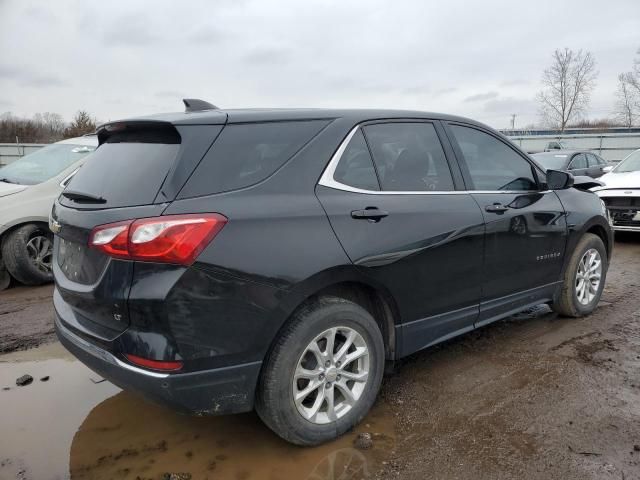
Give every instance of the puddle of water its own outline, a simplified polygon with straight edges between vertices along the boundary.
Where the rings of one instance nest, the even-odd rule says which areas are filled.
[[[67,478],[69,451],[75,431],[96,404],[118,392],[118,388],[107,382],[95,384],[90,380],[101,378],[68,355],[59,344],[54,347],[50,346],[0,357],[0,424],[2,428],[0,439],[0,478],[17,478],[18,472],[24,471],[24,478],[45,479]],[[15,379],[25,374],[31,375],[34,379],[32,384],[21,387],[16,386]],[[39,380],[46,376],[50,377],[46,383]],[[2,389],[9,386],[8,392]]]
[[[151,404],[106,382],[93,384],[99,377],[78,362],[70,358],[59,345],[0,357],[0,387],[11,386],[10,391],[0,391],[0,478],[13,478],[22,470],[24,479],[109,479],[160,479],[165,472],[188,472],[195,479],[217,478],[232,479],[339,479],[343,480],[366,478],[375,473],[394,445],[393,420],[385,405],[378,404],[356,430],[329,444],[313,448],[299,448],[286,443],[265,427],[254,413],[220,417],[192,417],[179,415],[165,408]],[[372,432],[375,446],[368,450],[355,449],[352,442],[359,432]],[[15,387],[15,378],[26,373],[34,376],[34,383],[24,387]],[[49,382],[40,382],[40,377],[50,375]]]

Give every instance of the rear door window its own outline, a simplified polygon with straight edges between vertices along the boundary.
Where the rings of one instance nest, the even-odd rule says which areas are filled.
[[[335,180],[345,185],[360,189],[376,191],[380,190],[373,162],[362,132],[359,128],[350,141],[342,155],[334,173],[334,180]]]
[[[326,126],[329,121],[323,120],[271,122],[226,125],[219,137],[200,163],[180,193],[179,198],[188,198],[226,192],[254,185],[266,179],[289,160]]]
[[[162,184],[177,156],[180,146],[180,135],[171,125],[151,126],[127,126],[122,132],[114,132],[94,152],[68,183],[65,192],[72,192],[97,198],[103,199],[103,202],[88,202],[62,197],[61,202],[69,206],[81,208],[111,208],[152,204]]]
[[[453,180],[445,154],[433,124],[429,123],[420,123],[398,122],[400,123],[375,124],[364,127],[365,135],[370,146],[383,190],[388,191],[449,191],[454,189]]]
[[[587,168],[587,164],[586,155],[584,154],[579,154],[575,156],[574,157],[569,166],[569,170],[573,170]]]
[[[588,153],[587,155],[588,159],[588,163],[589,167],[598,167],[600,166],[600,162],[598,158],[595,154]]]

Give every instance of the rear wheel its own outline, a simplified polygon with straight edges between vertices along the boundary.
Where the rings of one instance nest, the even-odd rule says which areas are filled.
[[[566,268],[562,289],[558,298],[552,305],[553,310],[563,315],[571,317],[578,317],[590,314],[596,307],[600,299],[604,286],[608,265],[607,253],[603,242],[597,235],[586,233],[578,243]]]
[[[280,436],[290,442],[301,445],[315,445],[332,439],[344,433],[361,421],[373,404],[381,383],[384,367],[384,346],[380,329],[371,315],[359,305],[343,299],[325,296],[301,309],[281,332],[272,351],[266,360],[258,389],[256,409],[263,421]]]
[[[52,268],[52,233],[45,227],[34,224],[27,224],[12,231],[5,237],[2,243],[2,256],[7,270],[15,279],[26,285],[37,285],[53,281]]]

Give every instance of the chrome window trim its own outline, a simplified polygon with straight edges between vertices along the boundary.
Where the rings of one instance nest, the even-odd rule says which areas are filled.
[[[79,171],[80,167],[78,167],[75,169],[60,182],[59,186],[63,188],[67,188],[66,187],[75,174]]]
[[[334,179],[335,171],[340,160],[350,141],[360,128],[359,124],[349,132],[336,151],[331,158],[317,184],[323,186],[337,190],[370,195],[466,195],[474,193],[481,194],[517,194],[540,193],[547,193],[552,190],[539,191],[541,190],[520,191],[490,190],[461,190],[439,191],[390,191],[378,190],[380,191],[362,189],[344,184]]]

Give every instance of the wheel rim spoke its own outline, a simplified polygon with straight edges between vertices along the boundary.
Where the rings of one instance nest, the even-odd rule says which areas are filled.
[[[324,387],[318,390],[318,394],[312,406],[309,410],[309,420],[315,420],[321,407],[325,400],[326,395]]]
[[[325,394],[326,403],[327,407],[327,416],[330,421],[335,421],[337,418],[335,410],[335,406],[334,401],[335,401],[334,388],[330,388]]]
[[[345,366],[362,357],[363,356],[368,354],[366,349],[361,348],[357,348],[356,351],[346,356],[344,360],[344,364]]]
[[[341,374],[342,378],[344,378],[348,380],[353,380],[357,382],[366,382],[368,378],[368,372],[357,373],[353,373],[348,371],[343,371]]]
[[[306,399],[312,392],[316,390],[321,386],[321,382],[317,381],[311,381],[305,389],[297,393],[295,398],[297,403],[302,403],[302,401]]]
[[[345,397],[345,402],[349,405],[353,406],[355,404],[356,400],[350,388],[343,382],[336,382],[335,387],[339,389],[344,397]]]
[[[349,349],[353,344],[353,342],[357,334],[355,331],[350,331],[347,337],[345,342],[340,349],[336,354],[335,357],[337,361],[343,361],[343,359],[345,355]]]
[[[309,352],[310,352],[315,356],[318,363],[320,365],[324,364],[326,358],[325,354],[321,351],[319,346],[316,341],[313,342],[307,347]]]
[[[323,372],[319,369],[312,369],[314,370],[307,369],[301,366],[297,366],[294,377],[297,381],[297,379],[306,379],[310,380],[315,379]]]
[[[326,346],[325,350],[326,354],[326,358],[331,361],[332,361],[334,357],[334,353],[335,337],[337,332],[337,328],[331,328],[326,338]]]

